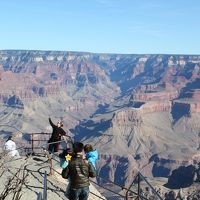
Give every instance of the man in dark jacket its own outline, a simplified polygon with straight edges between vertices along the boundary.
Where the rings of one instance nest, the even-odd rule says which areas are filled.
[[[92,164],[87,161],[88,160],[83,159],[83,151],[84,147],[83,143],[75,142],[73,145],[74,151],[74,155],[71,159],[68,166],[69,168],[69,175],[70,183],[69,196],[69,200],[87,200],[89,195],[89,186],[90,182],[89,181],[89,177],[96,177],[96,172]]]
[[[48,142],[49,144],[50,142],[49,147],[48,149],[49,153],[56,152],[58,152],[59,146],[60,143],[57,142],[61,140],[61,136],[65,136],[66,134],[66,132],[60,127],[63,127],[63,123],[59,121],[58,120],[57,127],[51,120],[51,118],[49,118],[49,122],[52,127],[53,131],[52,130],[52,134]]]

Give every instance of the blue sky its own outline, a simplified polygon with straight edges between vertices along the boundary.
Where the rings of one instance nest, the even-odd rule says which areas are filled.
[[[137,54],[144,53],[189,54],[200,54],[200,28],[199,24],[200,20],[200,0],[0,0],[0,50],[9,49],[46,50],[81,51],[100,53],[124,53]]]

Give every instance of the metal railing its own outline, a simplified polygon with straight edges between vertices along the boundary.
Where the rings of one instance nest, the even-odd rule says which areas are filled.
[[[127,189],[126,194],[126,198],[127,200],[133,198],[131,199],[140,200],[149,200],[149,194],[145,194],[141,186],[142,182],[145,187],[145,185],[148,186],[150,188],[152,193],[155,200],[163,200],[163,199],[160,195],[154,188],[140,172],[138,172],[136,176],[133,180],[131,184]]]
[[[47,173],[45,170],[44,177],[44,183],[43,196],[43,200],[47,200]]]
[[[37,200],[42,200],[42,193],[40,191],[37,196]]]
[[[43,195],[40,191],[37,196],[37,200],[47,200],[47,173],[45,170],[44,176],[43,191]]]
[[[146,200],[150,199],[143,193],[141,185],[145,183],[152,191],[157,200],[163,200],[161,196],[159,194],[154,188],[140,172],[138,172],[138,173],[134,179],[129,187],[127,188],[123,186],[104,178],[97,175],[97,179],[99,179],[103,180],[103,183],[108,183],[106,184],[101,184],[92,180],[90,181],[94,184],[110,193],[115,195],[115,198],[112,199],[124,199],[128,200],[132,199],[137,200]],[[36,154],[36,149],[44,150],[44,146],[47,145],[55,143],[67,142],[65,140],[61,140],[56,142],[48,143],[47,144],[48,139],[46,136],[52,134],[50,133],[30,133],[31,137],[32,138],[27,141],[30,142],[29,147],[26,147],[26,149],[30,149],[31,150],[31,154],[34,155]],[[43,195],[40,191],[37,196],[37,200],[47,200],[47,176],[46,172],[45,170],[44,180],[44,184]],[[55,170],[58,174],[59,173],[54,169],[53,162],[54,159],[56,162],[60,162],[54,158],[51,156],[52,157],[48,157],[48,158],[50,162],[50,172],[48,175],[53,175]],[[46,137],[46,139],[35,139],[35,135],[42,135]],[[56,154],[51,154],[57,156],[59,156]],[[71,137],[69,141],[72,141]],[[37,146],[36,142],[38,142]],[[121,192],[123,189],[123,193]],[[103,197],[99,197],[100,199]],[[119,188],[116,190],[114,189]]]
[[[42,149],[42,146],[36,147],[35,146],[35,142],[47,142],[48,141],[47,137],[46,139],[35,139],[34,137],[35,135],[50,136],[51,133],[31,133],[30,136],[31,134],[31,139],[28,140],[28,142],[31,142],[31,151],[33,156],[35,154],[35,150],[38,149]]]
[[[144,194],[144,193],[141,186],[143,183],[143,185],[146,184],[151,190],[153,194],[153,199],[157,200],[163,200],[163,199],[150,183],[147,180],[139,171],[138,174],[136,176],[133,180],[131,184],[128,188],[112,181],[102,177],[98,175],[97,176],[96,178],[100,181],[99,182],[93,181],[95,180],[90,179],[90,182],[96,185],[97,187],[98,188],[106,190],[107,196],[108,194],[113,197],[111,198],[114,199],[119,200],[124,199],[128,200],[132,199],[137,200],[149,200],[149,196]],[[61,175],[58,171],[51,166],[51,170]],[[51,159],[55,161],[55,162],[59,162],[55,157]]]
[[[61,140],[54,142],[48,142],[48,141],[50,137],[51,133],[47,133],[43,132],[41,133],[30,133],[29,136],[30,134],[30,139],[27,139],[27,143],[28,141],[31,145],[28,147],[25,148],[30,150],[32,155],[37,154],[35,153],[39,153],[35,151],[38,150],[42,150],[47,149],[48,145],[53,144],[65,142],[67,141],[72,143],[73,141],[70,136],[63,136],[67,138],[67,140]],[[42,139],[35,139],[36,135],[39,135],[45,137]],[[64,150],[63,148],[59,148],[59,150]]]

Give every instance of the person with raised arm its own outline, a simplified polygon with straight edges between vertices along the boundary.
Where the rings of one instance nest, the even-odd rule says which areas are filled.
[[[49,140],[48,141],[49,145],[48,149],[49,153],[58,152],[60,143],[59,141],[61,141],[61,136],[65,136],[68,134],[63,130],[62,126],[63,128],[63,123],[60,121],[57,122],[57,125],[56,125],[52,122],[51,118],[49,118],[49,122],[52,127],[52,134]]]

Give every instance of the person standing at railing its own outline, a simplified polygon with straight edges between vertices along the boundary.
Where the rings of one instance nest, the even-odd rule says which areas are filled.
[[[49,144],[50,142],[48,149],[49,153],[58,152],[60,143],[59,141],[61,140],[61,136],[65,136],[68,134],[63,130],[62,126],[63,128],[63,123],[60,121],[57,122],[57,125],[56,125],[52,122],[51,118],[49,118],[49,122],[52,127],[53,131],[52,130],[52,134],[48,142]]]
[[[84,147],[85,156],[89,163],[91,163],[94,167],[96,171],[96,161],[98,160],[99,154],[98,156],[98,152],[97,150],[93,148],[91,144],[86,144]]]
[[[68,195],[69,200],[87,200],[89,195],[89,186],[90,184],[89,177],[93,177],[92,178],[96,177],[96,172],[92,164],[87,161],[84,157],[83,151],[84,147],[83,143],[77,142],[76,141],[73,145],[74,154],[68,164],[65,171],[66,172],[65,177],[66,178],[70,179],[70,184],[69,188]]]
[[[20,156],[18,150],[16,149],[16,145],[12,138],[12,136],[9,136],[6,142],[5,143],[4,148],[7,153],[8,151],[8,155],[12,157],[19,158],[20,158]]]

